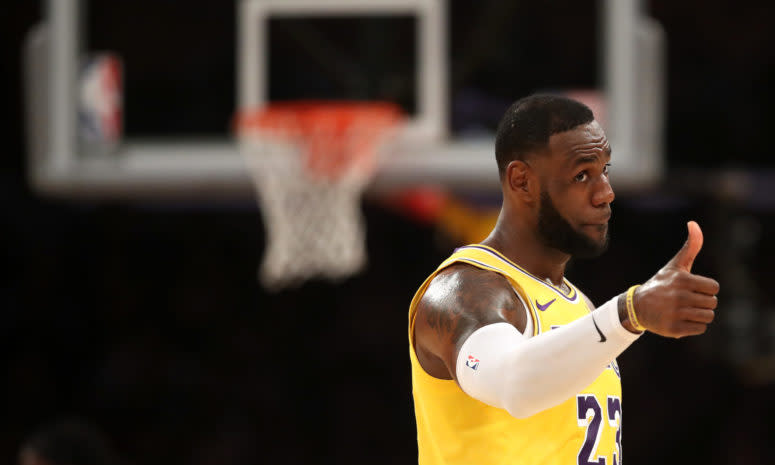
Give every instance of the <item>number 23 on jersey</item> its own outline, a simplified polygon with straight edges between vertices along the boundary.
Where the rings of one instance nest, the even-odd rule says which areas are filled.
[[[621,427],[622,411],[620,398],[615,396],[607,396],[606,403],[602,406],[595,395],[589,394],[578,394],[577,399],[577,414],[578,426],[586,429],[585,439],[579,451],[577,461],[577,465],[621,465],[622,450],[621,443]],[[606,457],[597,455],[597,450],[603,430],[603,421],[606,421],[611,428],[615,428],[615,449],[612,455],[612,459],[609,463]],[[606,409],[604,420],[602,407]]]

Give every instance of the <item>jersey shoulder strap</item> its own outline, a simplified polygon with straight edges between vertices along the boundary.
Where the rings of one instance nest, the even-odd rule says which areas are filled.
[[[531,302],[529,295],[529,290],[525,287],[524,283],[512,268],[513,264],[492,248],[478,244],[472,244],[455,249],[452,255],[442,262],[433,274],[429,277],[429,281],[442,270],[456,263],[465,263],[484,270],[496,272],[506,278],[525,308],[531,320],[529,324],[532,329],[532,335],[536,335],[539,331],[538,317],[537,312]]]

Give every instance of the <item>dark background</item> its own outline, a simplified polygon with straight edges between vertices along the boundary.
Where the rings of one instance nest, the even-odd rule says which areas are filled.
[[[417,462],[406,336],[407,308],[415,289],[456,243],[432,225],[420,225],[375,201],[367,202],[369,270],[338,285],[314,281],[294,290],[269,295],[255,281],[264,241],[260,214],[249,199],[216,204],[55,199],[33,193],[26,182],[20,51],[24,34],[42,16],[38,2],[11,2],[0,18],[4,138],[2,173],[2,282],[0,290],[3,393],[0,405],[0,463],[12,463],[21,441],[41,423],[72,414],[95,422],[133,464],[363,463],[404,464]],[[718,320],[704,337],[675,341],[647,335],[620,357],[627,415],[624,445],[628,463],[774,464],[775,372],[775,304],[771,296],[773,244],[765,239],[775,226],[771,161],[775,70],[775,9],[767,2],[649,2],[648,9],[666,30],[668,55],[667,180],[653,192],[620,193],[614,206],[611,250],[599,260],[572,263],[567,275],[597,303],[647,278],[668,260],[684,240],[686,219],[696,219],[705,229],[706,245],[694,269],[722,282]],[[87,20],[89,50],[117,50],[126,61],[126,131],[127,135],[202,134],[226,136],[234,105],[234,3],[185,1],[92,1]],[[536,90],[595,86],[597,79],[596,12],[592,2],[474,2],[450,1],[452,128],[459,133],[471,128],[492,128],[508,102]],[[362,27],[354,60],[376,47],[393,56],[393,87],[367,80],[360,92],[395,95],[411,111],[413,99],[402,58],[412,43],[375,33],[391,26],[376,23]],[[293,46],[303,25],[285,24],[278,47]],[[735,168],[748,189],[728,189],[724,174]],[[387,72],[376,59],[367,64],[369,77]],[[284,96],[291,88],[277,84],[273,92]],[[309,63],[311,80],[322,65]],[[411,30],[411,19],[395,27]]]

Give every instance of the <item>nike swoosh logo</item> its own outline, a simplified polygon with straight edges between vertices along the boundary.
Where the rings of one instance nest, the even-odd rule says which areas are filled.
[[[606,337],[601,331],[598,326],[594,318],[595,317],[592,317],[593,321],[593,323],[596,329],[600,336],[600,338],[599,342],[604,343],[602,342],[606,342],[607,338]]]
[[[543,305],[539,303],[537,299],[536,300],[535,302],[537,307],[540,311],[545,311],[551,305],[556,301],[556,298],[544,304]]]

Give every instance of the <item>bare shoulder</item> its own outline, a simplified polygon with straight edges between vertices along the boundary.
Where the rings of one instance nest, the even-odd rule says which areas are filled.
[[[415,347],[421,364],[428,373],[438,378],[449,379],[453,377],[456,357],[461,345],[473,331],[485,325],[501,322],[512,323],[519,331],[524,331],[526,323],[526,316],[523,306],[515,294],[508,280],[498,273],[480,269],[471,265],[459,263],[445,269],[435,276],[418,304],[414,328]]]

